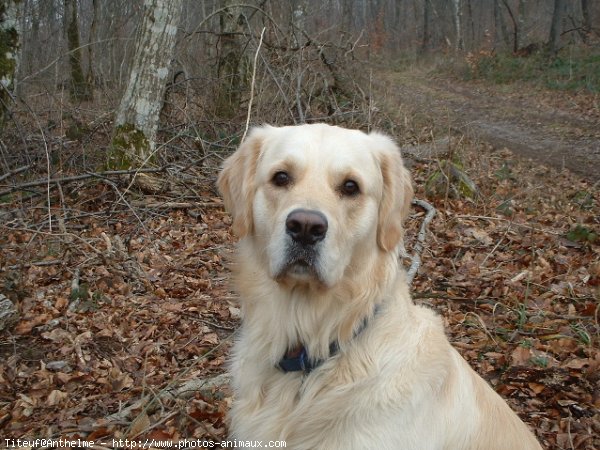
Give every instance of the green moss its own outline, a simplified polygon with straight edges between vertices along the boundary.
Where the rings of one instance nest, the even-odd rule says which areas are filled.
[[[148,155],[151,150],[150,142],[143,132],[130,123],[126,123],[117,127],[107,156],[107,168],[111,170],[126,170],[137,166],[146,159],[143,155]]]
[[[453,161],[443,159],[440,163],[440,168],[432,173],[425,182],[425,190],[427,195],[435,197],[440,196],[449,195],[456,198],[466,198],[475,199],[479,194],[479,190],[477,186],[465,172],[461,162],[457,158]]]

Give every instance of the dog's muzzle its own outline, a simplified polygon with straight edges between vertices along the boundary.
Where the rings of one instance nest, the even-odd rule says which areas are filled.
[[[318,268],[319,244],[325,239],[328,228],[328,221],[324,214],[316,210],[296,209],[287,216],[285,223],[285,231],[289,239],[286,248],[286,262],[284,272],[293,275],[301,276],[314,275],[321,279]]]

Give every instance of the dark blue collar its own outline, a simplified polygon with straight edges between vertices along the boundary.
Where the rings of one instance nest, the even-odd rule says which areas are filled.
[[[339,345],[338,341],[333,341],[329,347],[329,358],[313,360],[308,354],[306,348],[302,345],[294,349],[288,350],[281,360],[278,362],[278,366],[284,373],[292,372],[296,372],[300,371],[308,374],[325,362],[325,360],[334,356],[339,352]],[[362,323],[352,337],[355,338],[367,328],[368,318],[365,317]],[[374,311],[374,317],[378,312],[380,308],[378,304]]]

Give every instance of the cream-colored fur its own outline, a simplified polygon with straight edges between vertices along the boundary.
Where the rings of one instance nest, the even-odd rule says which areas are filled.
[[[411,181],[395,144],[386,136],[319,124],[277,128],[258,127],[227,161],[217,183],[233,219],[233,228],[240,238],[234,271],[243,309],[243,322],[232,356],[234,400],[230,416],[232,438],[247,440],[285,440],[289,449],[491,450],[542,449],[530,431],[504,401],[473,371],[447,341],[440,318],[430,310],[413,304],[397,255],[402,239],[402,219],[407,215],[412,195]],[[325,238],[311,249],[308,267],[293,262],[294,248],[286,231],[286,217],[299,208],[320,212],[326,217],[328,226]],[[310,373],[283,372],[276,366],[284,354],[302,344],[313,358],[326,361]],[[358,183],[358,193],[349,196],[342,188],[347,181]],[[273,180],[283,171],[290,181],[281,187]],[[329,356],[329,343],[338,340],[340,349],[334,356]],[[369,319],[365,329],[356,334],[365,318]]]

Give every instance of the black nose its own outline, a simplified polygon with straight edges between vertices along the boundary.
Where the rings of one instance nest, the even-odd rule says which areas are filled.
[[[324,239],[328,228],[328,223],[326,217],[318,211],[298,209],[291,212],[286,219],[286,232],[293,240],[303,245],[312,245]]]

